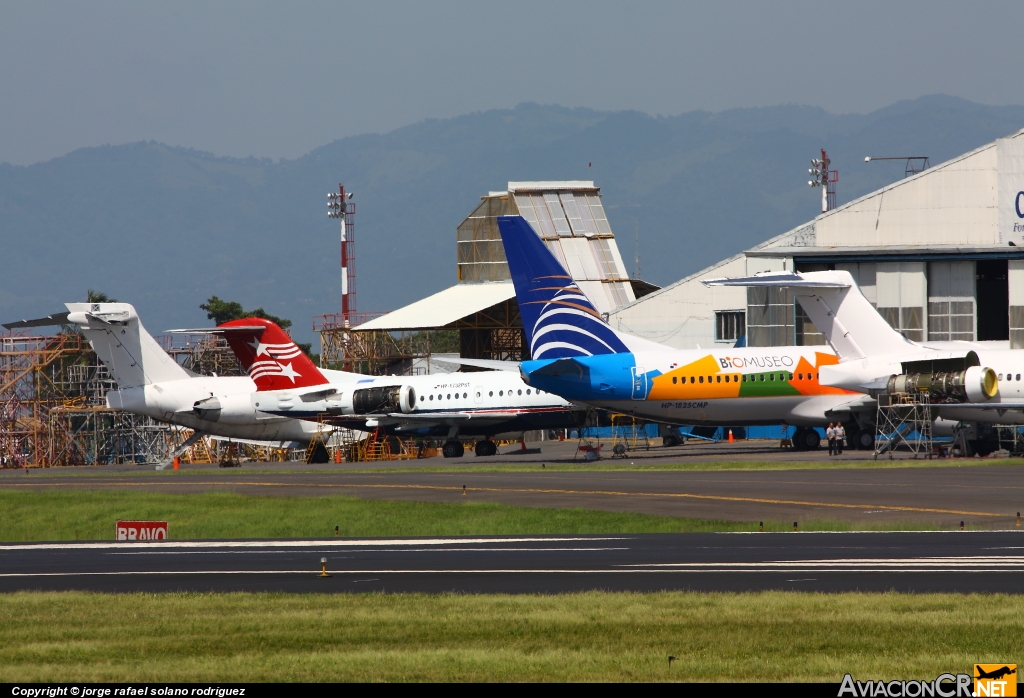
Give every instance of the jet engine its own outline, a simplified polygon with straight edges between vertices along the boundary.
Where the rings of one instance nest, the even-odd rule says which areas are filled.
[[[352,406],[354,414],[383,414],[400,412],[409,413],[415,410],[417,397],[414,387],[407,385],[395,385],[361,389],[353,391]]]
[[[994,398],[998,390],[998,379],[993,369],[979,366],[972,366],[964,370],[955,372],[911,373],[891,376],[888,381],[886,393],[909,393],[928,392],[932,402],[954,403],[959,402],[981,402]]]

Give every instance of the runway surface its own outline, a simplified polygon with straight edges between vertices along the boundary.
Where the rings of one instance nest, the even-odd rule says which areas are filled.
[[[0,491],[103,489],[186,494],[209,491],[225,491],[266,496],[312,496],[345,495],[374,499],[455,502],[475,501],[550,508],[571,507],[683,517],[745,521],[843,521],[858,525],[881,523],[888,525],[926,524],[953,530],[964,520],[968,528],[1006,529],[1015,526],[1016,512],[1024,510],[1024,465],[973,465],[961,466],[802,470],[596,470],[530,466],[498,472],[399,470],[382,469],[366,472],[326,468],[314,471],[286,468],[271,470],[267,464],[231,470],[108,473],[104,468],[54,469],[43,472],[6,471],[0,477]]]
[[[780,590],[819,591],[990,592],[1024,592],[1024,535],[1017,531],[962,532],[678,534],[401,539],[242,541],[171,541],[136,543],[35,543],[0,545],[0,591],[77,589],[107,592],[166,592],[177,591],[386,592],[555,593],[591,590],[638,591],[677,590],[725,591]],[[321,557],[326,558],[330,578],[319,578]]]

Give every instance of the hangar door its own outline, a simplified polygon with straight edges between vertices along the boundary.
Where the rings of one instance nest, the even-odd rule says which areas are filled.
[[[893,328],[901,332],[909,339],[916,341],[925,341],[925,305],[928,291],[924,262],[890,262],[877,264],[876,272],[877,310]]]
[[[942,261],[928,263],[928,339],[934,341],[949,341],[954,340],[975,341],[975,263],[971,261]]]

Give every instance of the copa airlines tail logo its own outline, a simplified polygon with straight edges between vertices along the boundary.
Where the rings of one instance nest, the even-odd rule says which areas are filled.
[[[292,362],[285,363],[288,359],[293,359],[301,355],[301,351],[293,342],[281,343],[262,343],[257,338],[247,344],[254,349],[255,359],[248,371],[251,378],[255,380],[262,377],[274,376],[278,375],[289,378],[294,384],[297,377],[301,377],[300,373],[293,368]],[[260,359],[264,355],[268,359]]]
[[[527,302],[543,305],[540,314],[534,325],[530,350],[533,359],[574,357],[627,352],[627,348],[605,322],[570,276],[533,279],[541,285],[530,290],[548,297]]]

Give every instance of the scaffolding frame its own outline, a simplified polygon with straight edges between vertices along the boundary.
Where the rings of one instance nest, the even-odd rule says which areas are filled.
[[[933,454],[933,416],[929,393],[925,391],[910,393],[894,393],[880,394],[877,398],[875,452],[874,459],[887,452],[890,461],[896,448],[906,448],[915,459],[922,456],[930,459]],[[916,434],[916,438],[909,438]]]

